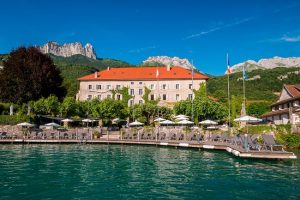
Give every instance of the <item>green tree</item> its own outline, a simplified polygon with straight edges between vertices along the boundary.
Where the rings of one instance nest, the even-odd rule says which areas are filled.
[[[72,97],[66,97],[60,105],[59,109],[59,113],[60,112],[62,116],[67,117],[74,116],[76,114],[77,106],[75,99]]]
[[[20,47],[10,53],[8,59],[3,62],[3,68],[0,72],[0,100],[6,102],[11,102],[19,104],[25,103],[31,100],[37,100],[43,97],[48,97],[51,93],[59,97],[63,97],[65,94],[65,90],[62,86],[62,79],[60,75],[60,72],[53,63],[50,57],[41,53],[39,50],[33,47],[26,48],[24,47]]]
[[[256,102],[250,103],[247,107],[247,111],[248,115],[259,117],[263,114],[269,111],[270,110],[269,106],[270,108],[270,102],[264,101],[260,102]]]
[[[38,115],[45,115],[47,113],[47,109],[45,103],[45,98],[41,97],[43,98],[41,98],[33,103],[33,112]]]
[[[54,115],[58,114],[59,110],[60,103],[57,97],[53,95],[50,95],[49,97],[44,100],[45,107],[46,111],[46,114],[54,116]]]

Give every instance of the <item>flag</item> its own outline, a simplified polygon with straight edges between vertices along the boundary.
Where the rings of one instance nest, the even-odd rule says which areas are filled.
[[[227,53],[227,74],[230,74],[231,72],[230,64],[229,61],[229,57]]]
[[[157,66],[156,74],[156,78],[158,78],[159,74],[159,71]]]
[[[243,66],[243,79],[246,80],[248,79],[247,74],[245,68],[245,63]]]

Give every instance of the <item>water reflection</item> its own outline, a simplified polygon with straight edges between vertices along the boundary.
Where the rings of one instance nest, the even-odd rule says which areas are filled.
[[[97,199],[101,198],[120,199],[142,199],[146,198],[179,199],[210,199],[214,198],[223,199],[300,199],[298,188],[300,184],[300,160],[290,161],[248,160],[238,159],[225,152],[166,148],[159,148],[151,146],[94,145],[0,145],[0,199],[30,199],[53,198],[65,199],[76,198]],[[249,194],[256,194],[250,197]]]

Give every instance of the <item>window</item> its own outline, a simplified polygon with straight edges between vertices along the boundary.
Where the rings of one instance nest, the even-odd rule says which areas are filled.
[[[154,100],[154,94],[151,94],[150,96],[150,100]]]
[[[111,97],[110,93],[109,95],[108,93],[107,98],[110,99]]]
[[[166,90],[167,86],[166,84],[163,84],[162,87],[163,90]]]
[[[111,85],[107,85],[106,88],[107,90],[111,89]]]
[[[129,105],[132,106],[133,106],[134,102],[134,100],[132,99],[129,101]]]
[[[138,83],[141,85],[144,83],[140,82]]]
[[[163,98],[161,99],[166,100],[167,100],[167,95],[165,94],[163,94]]]
[[[154,84],[151,84],[150,87],[151,90],[154,90]]]
[[[143,104],[143,100],[139,100],[139,104]]]
[[[92,89],[92,85],[88,85],[88,89],[91,90]]]
[[[101,95],[99,95],[97,96],[98,100],[101,100]]]
[[[193,94],[188,94],[188,99],[191,100],[193,99]]]
[[[189,89],[193,89],[193,85],[191,84],[189,84]]]
[[[131,82],[131,85],[134,85],[134,82]]]
[[[116,97],[117,100],[121,100],[121,95],[119,94],[117,94]]]
[[[178,84],[176,84],[175,87],[177,90],[180,89],[180,85]]]
[[[143,95],[143,89],[139,89],[139,95]]]
[[[101,90],[102,86],[101,88],[101,85],[96,85],[96,89],[99,90]]]
[[[177,101],[180,100],[180,95],[178,94],[176,94],[176,99]]]
[[[88,95],[87,101],[88,100],[92,100],[92,95]]]
[[[130,95],[134,95],[134,89],[130,89]]]
[[[122,87],[120,85],[116,85],[116,89],[120,90],[119,89]]]

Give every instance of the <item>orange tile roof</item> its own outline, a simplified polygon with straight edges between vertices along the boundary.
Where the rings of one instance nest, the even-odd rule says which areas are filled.
[[[129,67],[127,68],[112,68],[97,72],[97,77],[95,77],[95,73],[84,76],[78,79],[80,81],[84,81],[107,80],[159,80],[163,80],[165,79],[170,80],[187,79],[191,79],[192,77],[192,71],[185,69],[181,67],[171,67],[171,71],[167,71],[167,67]],[[207,81],[208,77],[200,73],[195,72],[194,75],[194,79],[203,79]],[[156,76],[157,70],[157,68],[159,72],[158,79]]]
[[[284,86],[289,94],[293,97],[295,97],[300,96],[300,84],[296,84],[298,85],[284,85]]]

